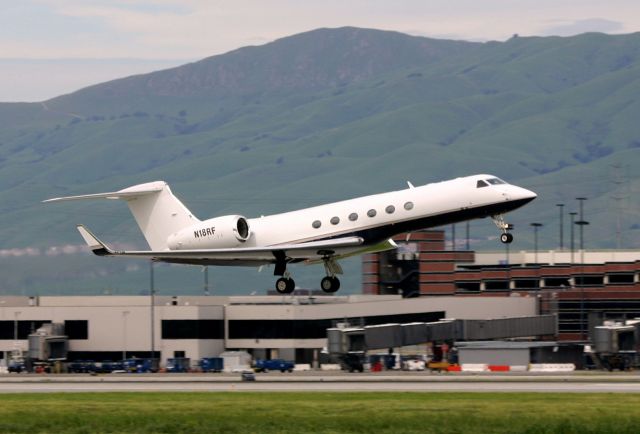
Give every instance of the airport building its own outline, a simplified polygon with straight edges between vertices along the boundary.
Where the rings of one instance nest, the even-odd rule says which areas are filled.
[[[640,252],[615,250],[603,251],[594,250],[532,251],[509,252],[508,244],[502,252],[481,253],[468,250],[460,251],[445,250],[445,231],[424,231],[411,234],[408,241],[406,234],[394,238],[400,247],[396,250],[363,256],[363,294],[400,294],[404,297],[463,297],[477,300],[486,297],[511,297],[515,295],[538,298],[539,314],[558,314],[559,339],[569,341],[587,341],[591,330],[605,320],[622,320],[640,317]]]
[[[169,358],[186,357],[194,361],[232,350],[248,351],[256,358],[281,358],[314,366],[326,360],[327,329],[344,326],[368,330],[367,325],[431,323],[445,319],[457,319],[465,328],[490,326],[473,320],[490,320],[552,314],[557,316],[557,337],[565,342],[588,341],[595,327],[607,320],[621,320],[640,317],[640,263],[637,251],[560,251],[483,253],[445,250],[444,231],[424,231],[397,237],[398,250],[363,256],[363,295],[332,295],[299,290],[293,295],[240,296],[80,296],[0,297],[0,355],[5,359],[12,350],[31,350],[30,337],[45,323],[56,332],[42,339],[65,349],[66,359],[100,361],[155,357],[164,365]],[[551,343],[505,345],[521,359],[526,352],[532,356],[556,349]],[[469,357],[490,351],[504,352],[500,344],[460,345]],[[454,323],[445,321],[443,327],[458,327]]]
[[[0,350],[5,355],[17,348],[27,352],[29,345],[28,337],[45,323],[62,324],[67,347],[67,360],[120,360],[132,357],[144,358],[154,354],[164,364],[168,358],[187,357],[193,361],[206,357],[214,357],[226,350],[247,350],[257,358],[282,358],[312,365],[321,361],[323,349],[327,346],[327,329],[342,324],[361,326],[395,323],[431,322],[446,318],[485,319],[535,315],[538,310],[538,298],[525,296],[501,297],[484,297],[480,299],[465,299],[458,297],[426,297],[418,299],[403,298],[399,295],[309,296],[253,296],[231,297],[208,296],[178,297],[155,296],[152,310],[150,296],[112,296],[0,297]],[[57,343],[63,336],[51,336]]]

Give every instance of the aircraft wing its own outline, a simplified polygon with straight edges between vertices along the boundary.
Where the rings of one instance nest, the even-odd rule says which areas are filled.
[[[350,256],[366,248],[363,244],[364,240],[360,237],[345,237],[333,239],[292,244],[285,244],[260,247],[217,249],[185,250],[145,251],[123,251],[113,250],[97,238],[84,225],[78,225],[77,229],[93,253],[100,256],[123,256],[149,258],[156,261],[200,265],[252,265],[256,266],[273,263],[283,259],[287,262],[316,262],[326,256],[331,256],[337,258]]]

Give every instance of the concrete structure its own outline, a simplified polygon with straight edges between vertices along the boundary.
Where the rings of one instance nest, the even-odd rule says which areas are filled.
[[[572,363],[581,370],[584,363],[583,350],[582,346],[566,344],[555,342],[521,342],[499,341],[479,341],[475,342],[456,342],[459,364],[481,364],[517,367],[526,367],[530,364]]]
[[[172,357],[188,357],[194,362],[200,358],[216,356],[226,350],[247,350],[258,357],[295,359],[299,363],[313,363],[319,360],[321,350],[327,346],[326,329],[345,321],[359,326],[389,323],[428,322],[448,318],[483,319],[536,315],[538,308],[538,298],[522,296],[470,299],[451,297],[404,299],[399,295],[376,296],[359,295],[355,296],[262,296],[226,297],[210,296],[174,297],[156,296],[154,310],[154,341],[151,340],[151,311],[150,296],[27,297],[0,297],[0,352],[8,352],[16,348],[27,351],[27,335],[46,322],[62,323],[69,338],[68,354],[69,360],[117,360],[127,357],[150,357],[152,345],[163,362]]]
[[[467,341],[483,341],[499,339],[523,339],[527,341],[536,338],[554,338],[557,333],[557,317],[553,315],[489,319],[442,319],[436,322],[424,323],[416,322],[405,324],[392,324],[371,325],[360,328],[352,327],[331,328],[327,330],[329,352],[338,356],[343,356],[350,353],[402,347],[411,351],[416,347],[428,343],[434,346],[440,346],[459,343],[463,344]]]
[[[445,235],[443,231],[424,231],[411,234],[409,241],[402,235],[394,238],[399,245],[399,250],[363,256],[363,292],[369,294],[401,294],[405,297],[430,296],[457,296],[474,297],[523,295],[537,297],[540,301],[540,314],[558,314],[560,340],[587,340],[591,329],[606,319],[622,320],[640,316],[640,251],[537,251],[538,263],[534,263],[536,256],[535,252],[498,252],[478,253],[471,251],[445,251]]]

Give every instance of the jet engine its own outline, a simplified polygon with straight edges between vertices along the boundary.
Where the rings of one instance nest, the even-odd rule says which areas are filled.
[[[197,249],[211,249],[240,247],[250,238],[251,234],[248,222],[245,217],[238,215],[230,215],[210,219],[185,228],[169,236],[167,242],[169,249],[174,250]]]

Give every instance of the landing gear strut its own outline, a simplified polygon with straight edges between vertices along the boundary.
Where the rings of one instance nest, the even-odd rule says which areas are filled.
[[[336,276],[336,274],[343,274],[342,268],[338,262],[331,256],[327,255],[323,259],[326,275],[321,281],[320,287],[324,292],[329,293],[335,293],[340,287],[340,280]]]
[[[283,276],[276,280],[275,288],[278,293],[283,294],[289,294],[293,292],[295,288],[295,281],[291,278],[290,273],[286,270],[287,264],[290,260],[282,251],[277,251],[273,253],[276,258],[275,268],[274,271],[274,275],[279,276]]]
[[[495,224],[502,232],[500,236],[500,241],[505,244],[510,244],[513,240],[513,235],[507,231],[513,230],[513,225],[505,222],[503,215],[500,214],[492,216],[491,217]]]

